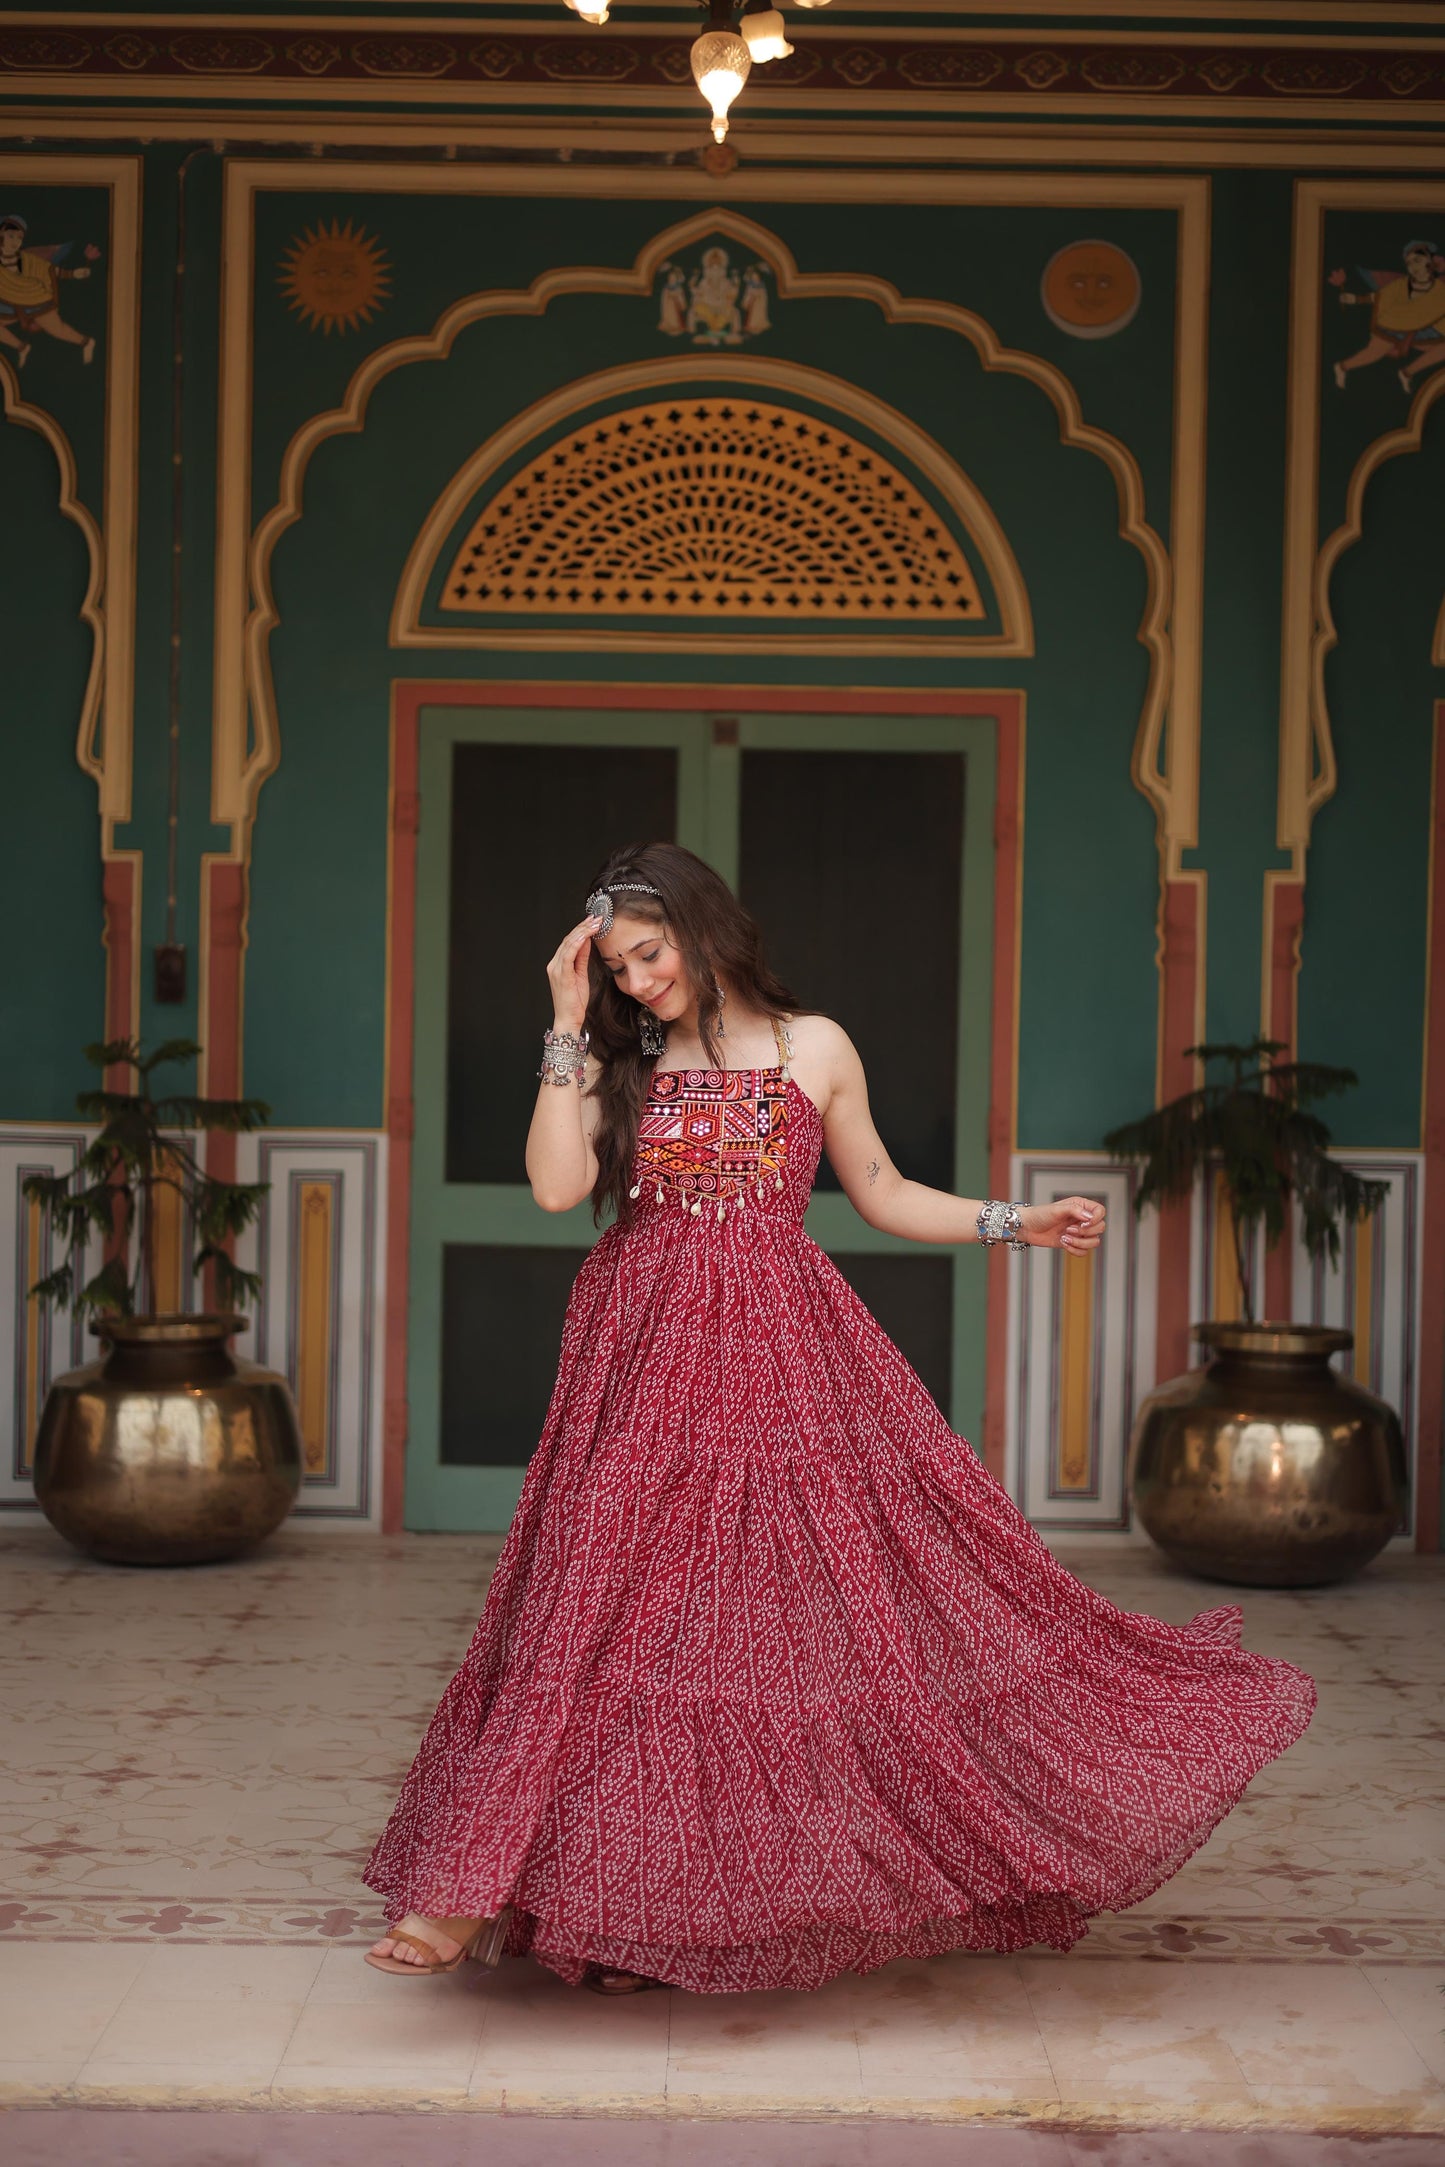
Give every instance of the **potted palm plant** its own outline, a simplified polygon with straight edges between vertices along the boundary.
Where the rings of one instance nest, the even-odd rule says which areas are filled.
[[[97,1130],[71,1174],[29,1176],[24,1193],[39,1206],[62,1260],[29,1291],[39,1302],[86,1312],[109,1352],[53,1382],[41,1417],[35,1452],[36,1498],[58,1532],[95,1556],[127,1563],[197,1562],[237,1554],[275,1530],[298,1495],[303,1457],[294,1406],[284,1378],[235,1356],[227,1344],[249,1322],[234,1305],[260,1294],[260,1277],[236,1265],[229,1245],[255,1221],[267,1185],[224,1181],[202,1168],[193,1143],[198,1132],[249,1133],[269,1117],[261,1100],[205,1098],[186,1092],[155,1093],[156,1071],[193,1060],[200,1050],[189,1040],[168,1040],[147,1055],[139,1041],[117,1040],[87,1046],[85,1056],[98,1070],[130,1069],[136,1089],[90,1088],[77,1096],[77,1112]],[[158,1310],[159,1233],[168,1191],[178,1225],[192,1229],[192,1273],[207,1273],[218,1306],[197,1313]],[[86,1276],[85,1251],[97,1237],[104,1250],[98,1269]]]
[[[1312,1107],[1358,1082],[1351,1069],[1287,1060],[1281,1043],[1258,1037],[1247,1044],[1200,1045],[1188,1051],[1216,1073],[1194,1090],[1111,1132],[1103,1141],[1113,1157],[1143,1164],[1135,1208],[1191,1196],[1199,1182],[1219,1179],[1226,1199],[1242,1316],[1198,1323],[1193,1336],[1210,1351],[1206,1365],[1158,1386],[1139,1409],[1131,1449],[1131,1489],[1142,1526],[1177,1564],[1208,1577],[1258,1585],[1322,1585],[1358,1569],[1379,1551],[1401,1523],[1407,1469],[1399,1420],[1392,1409],[1332,1366],[1332,1357],[1354,1345],[1350,1331],[1255,1317],[1258,1252],[1282,1240],[1294,1213],[1308,1255],[1338,1264],[1343,1224],[1364,1222],[1382,1205],[1387,1185],[1363,1178],[1330,1156],[1330,1131]]]

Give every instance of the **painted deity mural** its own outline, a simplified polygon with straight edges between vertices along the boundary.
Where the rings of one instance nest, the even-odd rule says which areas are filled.
[[[716,244],[704,250],[690,271],[670,259],[660,267],[658,330],[673,338],[690,338],[694,345],[708,348],[737,347],[772,329],[768,289],[769,267],[757,260],[735,269],[728,249]]]

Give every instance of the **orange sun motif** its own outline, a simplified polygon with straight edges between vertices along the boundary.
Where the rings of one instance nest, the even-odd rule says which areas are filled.
[[[279,284],[291,307],[313,329],[348,331],[369,320],[388,298],[390,285],[389,266],[378,242],[348,220],[344,227],[334,218],[329,226],[319,225],[296,238],[282,263]]]

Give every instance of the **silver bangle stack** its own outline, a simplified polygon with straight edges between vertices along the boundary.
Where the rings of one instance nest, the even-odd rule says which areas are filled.
[[[1005,1240],[1011,1249],[1022,1252],[1031,1246],[1022,1236],[1022,1203],[1007,1203],[1001,1200],[988,1200],[982,1207],[976,1220],[979,1242],[988,1249]]]
[[[545,1032],[541,1066],[536,1074],[544,1083],[565,1088],[575,1079],[580,1089],[583,1082],[587,1052],[591,1036],[584,1030],[580,1035],[569,1032],[554,1033],[549,1027]]]

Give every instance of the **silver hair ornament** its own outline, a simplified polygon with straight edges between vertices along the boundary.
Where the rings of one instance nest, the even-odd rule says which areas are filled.
[[[660,897],[660,892],[649,884],[638,882],[618,882],[612,884],[610,889],[600,888],[590,894],[586,900],[586,916],[596,916],[600,919],[599,934],[604,935],[610,932],[614,919],[613,895],[632,892],[645,893]]]

